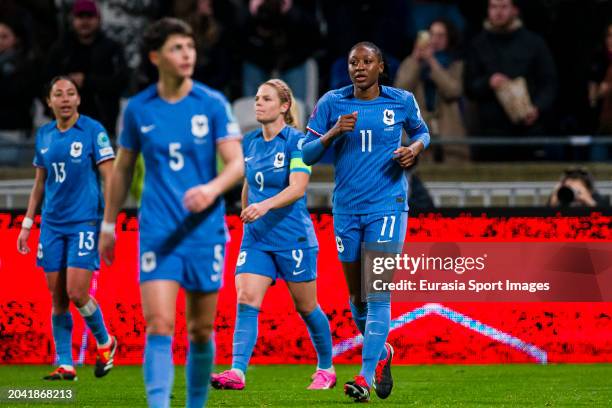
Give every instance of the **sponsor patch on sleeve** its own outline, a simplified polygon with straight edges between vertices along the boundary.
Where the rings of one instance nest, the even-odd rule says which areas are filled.
[[[99,151],[100,156],[102,156],[113,155],[114,153],[112,147],[108,146],[101,149]]]

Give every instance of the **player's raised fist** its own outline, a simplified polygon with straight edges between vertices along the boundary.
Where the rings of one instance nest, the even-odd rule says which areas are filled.
[[[353,131],[357,120],[357,112],[353,112],[349,114],[340,115],[338,119],[332,130],[335,136],[338,136],[344,133]]]

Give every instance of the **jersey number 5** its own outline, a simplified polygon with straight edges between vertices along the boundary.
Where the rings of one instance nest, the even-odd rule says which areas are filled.
[[[170,159],[169,163],[170,167],[173,171],[177,171],[181,170],[184,166],[184,159],[183,154],[179,151],[181,147],[181,143],[169,143],[169,153]]]

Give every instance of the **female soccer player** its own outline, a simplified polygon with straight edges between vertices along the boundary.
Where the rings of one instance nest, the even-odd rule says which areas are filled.
[[[346,383],[344,389],[346,394],[357,401],[369,401],[370,387],[374,386],[378,397],[388,398],[393,385],[390,369],[394,349],[386,342],[390,324],[390,293],[367,294],[367,302],[362,302],[360,264],[362,242],[400,243],[404,240],[407,224],[407,182],[402,168],[410,166],[418,155],[429,143],[428,129],[422,119],[413,95],[407,91],[379,85],[379,77],[383,70],[382,54],[377,46],[368,42],[360,42],[351,49],[348,59],[348,70],[353,84],[327,93],[320,99],[307,126],[309,133],[304,149],[304,162],[309,165],[318,161],[326,149],[332,146],[335,153],[335,186],[333,208],[335,232],[338,252],[350,293],[350,305],[355,323],[364,337],[361,372],[354,380]],[[410,137],[410,146],[402,147],[402,128]]]
[[[18,251],[24,255],[30,252],[27,242],[37,209],[43,200],[41,232],[37,252],[37,265],[43,268],[52,298],[52,331],[59,362],[59,367],[43,379],[50,380],[76,380],[76,371],[73,364],[72,351],[72,336],[73,320],[69,308],[70,301],[76,306],[97,341],[98,352],[94,374],[97,378],[106,375],[113,366],[113,360],[117,347],[117,340],[108,333],[99,305],[89,293],[92,272],[99,269],[99,255],[97,249],[97,241],[104,204],[100,181],[100,174],[104,181],[104,191],[108,194],[114,153],[106,132],[101,124],[89,117],[78,113],[80,98],[76,84],[70,78],[60,76],[51,80],[46,100],[56,119],[37,130],[34,164],[36,168],[35,182],[29,199],[28,207],[17,242]]]
[[[330,389],[336,384],[336,377],[332,364],[332,343],[329,321],[317,303],[316,282],[318,244],[313,225],[306,207],[305,191],[309,180],[311,169],[303,163],[301,147],[305,135],[297,129],[297,110],[290,88],[282,80],[272,79],[259,86],[255,99],[255,111],[257,120],[263,127],[246,135],[243,144],[245,155],[246,179],[243,186],[241,218],[245,225],[243,239],[236,269],[237,315],[233,344],[232,369],[212,376],[212,384],[214,388],[242,390],[245,386],[245,373],[257,339],[258,313],[267,290],[279,277],[285,280],[298,312],[305,321],[318,357],[318,365],[309,389]]]
[[[150,61],[157,67],[160,80],[130,99],[124,114],[124,127],[120,136],[120,146],[112,178],[112,186],[101,230],[100,250],[105,262],[113,262],[115,219],[128,191],[138,153],[142,153],[145,165],[145,176],[139,216],[140,269],[141,299],[147,330],[144,360],[144,379],[148,402],[151,407],[168,407],[174,372],[172,358],[172,336],[174,332],[176,299],[179,288],[184,287],[186,295],[186,314],[189,345],[186,370],[188,407],[202,407],[206,402],[214,352],[212,334],[218,294],[221,285],[226,237],[224,218],[225,208],[221,195],[243,177],[243,163],[239,127],[233,120],[229,104],[221,94],[191,79],[196,58],[195,44],[190,26],[175,18],[163,18],[150,26],[145,32],[144,43]],[[223,171],[217,175],[216,162],[217,152],[225,164]]]

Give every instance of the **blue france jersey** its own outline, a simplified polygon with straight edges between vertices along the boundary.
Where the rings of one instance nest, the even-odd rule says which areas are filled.
[[[140,236],[155,242],[162,249],[173,248],[180,244],[194,245],[224,243],[226,239],[224,216],[225,208],[222,198],[202,213],[192,214],[182,205],[185,192],[195,186],[208,183],[217,176],[216,161],[217,143],[228,139],[241,137],[238,125],[234,121],[229,104],[222,94],[195,81],[189,94],[176,103],[170,103],[162,99],[158,94],[156,85],[152,85],[135,96],[130,100],[124,114],[124,124],[120,139],[120,145],[129,150],[142,153],[145,164],[145,176],[139,216]]]
[[[246,135],[243,142],[243,147],[245,158],[245,174],[248,185],[248,204],[260,202],[278,194],[288,186],[290,173],[295,172],[305,172],[310,174],[310,167],[303,163],[301,147],[305,139],[305,135],[293,127],[287,126],[271,141],[264,141],[262,130],[256,130]],[[306,207],[306,196],[287,206],[271,210],[266,215],[252,223],[245,224],[242,246],[246,248],[254,248],[270,251],[276,251],[317,247],[318,245],[312,221]]]
[[[340,214],[365,214],[377,212],[408,211],[407,199],[408,183],[403,170],[393,158],[393,153],[401,144],[403,128],[412,141],[421,140],[427,148],[430,141],[427,127],[421,116],[418,106],[413,95],[407,91],[391,87],[381,86],[380,96],[373,100],[361,100],[354,97],[352,85],[327,92],[318,102],[306,128],[315,135],[320,137],[333,127],[340,115],[357,112],[357,119],[354,131],[343,134],[333,141],[335,172],[335,185],[333,201],[333,212]]]
[[[106,160],[114,158],[114,152],[104,127],[98,122],[84,115],[80,115],[75,124],[65,132],[59,131],[55,120],[39,128],[36,139],[33,165],[46,169],[45,189],[42,213],[43,221],[58,224],[100,220],[103,214],[104,202],[97,165]]]

